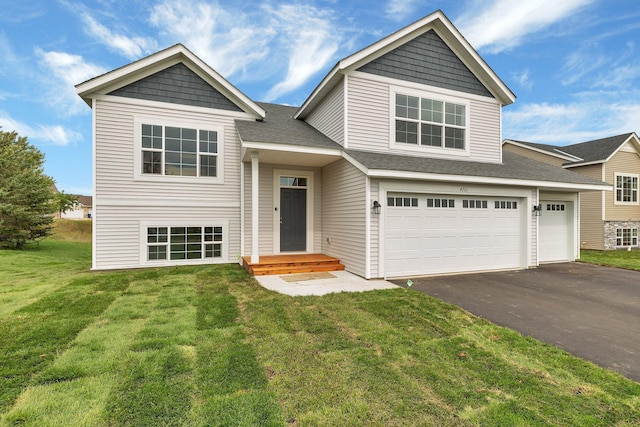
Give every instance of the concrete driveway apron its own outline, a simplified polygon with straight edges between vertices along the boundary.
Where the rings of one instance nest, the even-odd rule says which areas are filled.
[[[616,371],[640,383],[640,272],[596,266],[580,263],[561,263],[544,265],[531,270],[486,273],[420,278],[414,278],[412,288],[456,305],[476,315],[487,319],[494,323],[514,329],[523,334],[557,346],[575,355]],[[406,284],[406,280],[393,281],[398,284]]]

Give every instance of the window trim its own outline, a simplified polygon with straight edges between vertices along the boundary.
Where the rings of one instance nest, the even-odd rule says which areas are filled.
[[[616,247],[621,248],[638,247],[639,235],[638,228],[634,227],[622,227],[616,229]],[[630,245],[624,245],[624,230],[628,230],[630,235],[629,237],[630,241]],[[618,244],[618,239],[620,239],[622,244]],[[618,235],[620,231],[620,237]],[[635,239],[635,244],[634,242]]]
[[[614,188],[613,192],[614,204],[617,205],[637,206],[640,205],[640,174],[626,173],[620,173],[616,172],[614,175],[614,182],[613,184]],[[636,179],[636,187],[635,192],[636,196],[636,200],[634,203],[633,201],[629,202],[618,200],[618,187],[617,185],[618,177],[628,177]]]
[[[470,100],[433,92],[423,91],[412,88],[396,86],[390,86],[389,93],[389,113],[390,125],[389,146],[391,149],[405,151],[414,153],[435,154],[445,154],[455,156],[470,156]],[[422,98],[465,106],[465,121],[464,128],[465,132],[464,145],[464,149],[441,147],[426,145],[417,145],[401,143],[396,142],[396,115],[395,111],[396,101],[396,95],[404,95]],[[443,133],[446,126],[443,121]],[[452,126],[456,128],[463,128],[461,127]]]
[[[229,221],[225,220],[217,220],[209,221],[205,220],[193,221],[159,220],[151,221],[140,221],[139,226],[139,265],[144,266],[169,266],[186,265],[209,264],[228,263],[229,255]],[[221,257],[192,259],[170,260],[170,243],[171,227],[222,227],[222,244],[221,248],[222,252]],[[147,228],[157,228],[164,227],[168,228],[167,256],[167,260],[148,260]]]
[[[134,116],[134,127],[133,132],[134,142],[133,151],[134,173],[133,181],[192,183],[224,184],[224,127],[219,125],[213,125],[205,122],[183,121],[159,117],[147,116]],[[145,174],[142,170],[142,124],[167,127],[194,128],[199,132],[201,130],[213,131],[217,132],[217,161],[216,170],[218,176],[214,177],[204,176],[189,176],[154,174]],[[162,168],[164,172],[165,164],[165,147],[163,147],[163,153]],[[200,154],[198,151],[198,158]]]

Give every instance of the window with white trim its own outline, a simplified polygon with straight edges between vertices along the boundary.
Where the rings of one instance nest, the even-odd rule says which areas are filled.
[[[141,175],[154,175],[192,177],[206,177],[217,178],[219,174],[219,139],[220,135],[217,130],[162,125],[143,122],[139,124],[141,157]]]
[[[616,230],[616,246],[623,247],[638,246],[638,228],[621,228]]]
[[[147,261],[172,261],[218,259],[223,259],[224,231],[222,226],[148,226],[146,230]]]
[[[467,106],[462,104],[400,93],[395,93],[395,142],[415,146],[425,146],[459,150],[466,150]]]
[[[616,180],[616,184],[615,200],[616,204],[638,204],[638,175],[628,174],[630,175],[616,174],[615,178]]]

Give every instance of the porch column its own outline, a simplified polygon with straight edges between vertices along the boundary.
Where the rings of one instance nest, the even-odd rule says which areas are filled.
[[[251,245],[251,263],[259,263],[259,158],[257,151],[251,151],[251,170],[252,184],[251,188],[252,204],[252,222]]]

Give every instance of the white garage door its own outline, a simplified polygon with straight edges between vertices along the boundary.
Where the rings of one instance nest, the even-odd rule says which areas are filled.
[[[523,205],[520,199],[488,197],[463,197],[456,195],[389,194],[385,214],[385,276],[393,277],[515,268],[524,266],[523,231]]]
[[[571,260],[570,252],[571,246],[571,229],[570,225],[571,213],[571,205],[569,202],[547,201],[541,201],[542,209],[539,219],[539,262],[545,262],[564,261]]]

